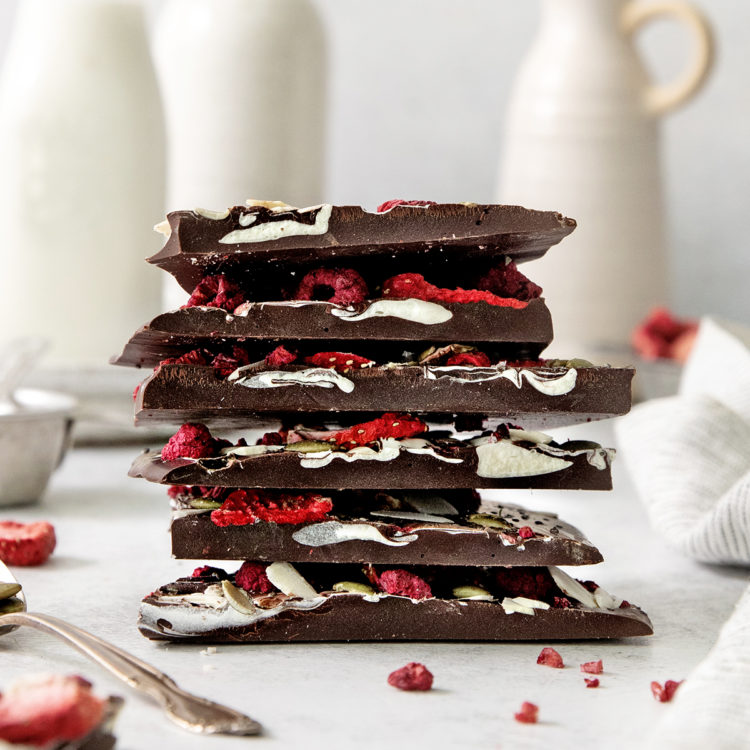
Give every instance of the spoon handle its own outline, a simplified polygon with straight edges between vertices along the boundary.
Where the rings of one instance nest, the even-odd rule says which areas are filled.
[[[54,617],[35,613],[12,613],[0,617],[0,625],[26,626],[55,636],[72,646],[133,688],[155,699],[162,707],[170,719],[183,728],[196,733],[249,736],[259,734],[263,731],[260,724],[237,711],[189,693],[179,688],[173,680],[159,670],[98,637]]]

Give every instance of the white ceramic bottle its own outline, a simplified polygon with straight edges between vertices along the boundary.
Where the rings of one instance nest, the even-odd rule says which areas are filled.
[[[142,261],[160,245],[149,229],[163,211],[164,193],[163,118],[144,25],[143,8],[137,0],[22,0],[0,85],[0,336],[42,335],[52,339],[51,361],[59,365],[103,365],[133,331],[158,310],[160,277]]]
[[[667,249],[659,147],[658,118],[685,102],[704,82],[712,59],[711,33],[703,17],[689,5],[678,1],[645,3],[628,0],[542,0],[542,25],[517,77],[509,107],[497,198],[502,202],[523,204],[534,208],[558,210],[579,221],[577,231],[530,269],[531,277],[543,286],[555,324],[555,343],[551,351],[563,356],[582,356],[585,352],[624,347],[634,324],[655,304],[668,302]],[[635,49],[633,35],[641,25],[658,16],[670,16],[685,22],[693,32],[696,50],[687,72],[671,85],[656,85],[649,80]]]
[[[199,207],[222,209],[250,198],[281,200],[296,206],[315,205],[323,200],[323,159],[325,108],[325,51],[322,27],[310,0],[168,0],[158,18],[154,38],[154,53],[164,99],[169,144],[167,204],[170,209]],[[168,287],[167,306],[184,303],[184,292],[174,293],[174,287]]]

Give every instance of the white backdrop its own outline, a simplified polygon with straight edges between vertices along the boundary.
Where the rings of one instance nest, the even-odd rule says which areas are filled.
[[[512,78],[537,24],[538,4],[527,0],[315,0],[328,34],[330,62],[328,201],[371,206],[391,197],[491,201],[499,152],[502,117]],[[664,165],[666,170],[672,246],[673,306],[682,314],[716,313],[750,322],[750,279],[748,201],[750,194],[750,53],[747,42],[750,25],[750,4],[733,0],[705,0],[701,3],[717,30],[719,54],[713,77],[698,99],[667,120],[664,129]],[[664,77],[679,69],[686,56],[686,39],[666,22],[646,32],[642,45],[657,74]],[[4,53],[17,0],[2,0],[0,7],[0,58]]]

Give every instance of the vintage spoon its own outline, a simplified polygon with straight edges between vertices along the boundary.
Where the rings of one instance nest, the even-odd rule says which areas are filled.
[[[24,594],[19,591],[14,597],[0,602],[0,637],[24,625],[56,636],[88,657],[133,688],[149,696],[158,702],[172,721],[183,728],[196,733],[248,736],[261,734],[262,728],[259,723],[239,712],[208,700],[193,695],[179,688],[173,680],[155,668],[102,639],[79,628],[52,616],[28,612]],[[0,586],[9,585],[5,591],[13,591],[10,585],[18,583],[5,565],[0,561]],[[10,607],[18,607],[19,611],[2,614],[4,606],[8,607],[8,602],[21,602]]]

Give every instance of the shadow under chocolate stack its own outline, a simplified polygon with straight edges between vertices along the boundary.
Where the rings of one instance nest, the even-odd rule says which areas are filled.
[[[136,458],[130,475],[166,485],[172,506],[172,550],[179,559],[236,561],[234,573],[208,564],[148,595],[141,605],[139,628],[149,638],[208,642],[567,639],[637,636],[652,633],[647,615],[590,580],[580,581],[557,567],[598,563],[603,557],[581,532],[555,516],[480,497],[479,489],[611,490],[611,450],[583,440],[558,443],[538,429],[606,418],[629,411],[632,370],[595,366],[583,360],[540,360],[552,337],[551,319],[539,287],[518,270],[518,264],[538,258],[575,228],[575,222],[558,214],[508,206],[390,201],[373,214],[352,206],[297,209],[274,202],[254,202],[222,212],[178,211],[158,228],[168,237],[165,247],[149,261],[173,274],[191,296],[185,307],[159,316],[135,333],[114,363],[155,369],[136,392],[136,421],[183,424],[164,447]],[[229,441],[221,436],[239,428],[242,438]]]

